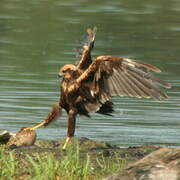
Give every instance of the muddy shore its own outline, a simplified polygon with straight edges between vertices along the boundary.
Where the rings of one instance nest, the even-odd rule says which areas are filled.
[[[165,175],[168,177],[170,173],[177,174],[177,175],[173,177],[173,180],[180,180],[180,171],[179,173],[180,165],[180,148],[165,148],[157,146],[148,145],[142,146],[123,148],[115,146],[105,142],[99,142],[85,138],[75,138],[69,146],[74,152],[78,147],[81,160],[84,161],[87,157],[87,153],[90,158],[92,163],[93,168],[97,169],[100,168],[100,164],[97,161],[97,159],[101,159],[103,156],[103,161],[107,162],[112,161],[111,162],[119,160],[119,162],[123,162],[124,166],[121,171],[114,174],[109,174],[105,180],[130,180],[134,178],[137,180],[141,179],[150,177],[151,180],[155,180],[159,178],[158,180],[165,180]],[[24,158],[28,155],[35,158],[40,155],[52,154],[57,160],[61,160],[67,152],[61,149],[65,141],[65,137],[61,139],[53,140],[54,141],[43,140],[37,139],[34,145],[30,146],[20,146],[18,147],[7,144],[5,146],[8,152],[12,151],[19,160],[20,162],[24,162]],[[161,174],[164,176],[161,179]]]

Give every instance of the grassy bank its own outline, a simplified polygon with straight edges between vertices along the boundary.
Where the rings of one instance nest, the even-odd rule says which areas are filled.
[[[85,152],[86,153],[82,153],[78,145],[75,149],[68,148],[65,152],[58,149],[59,152],[55,154],[54,152],[47,151],[28,153],[22,151],[17,153],[17,150],[8,150],[4,145],[0,145],[0,180],[12,180],[21,179],[26,180],[30,179],[37,180],[92,180],[98,180],[114,172],[119,171],[125,168],[126,164],[125,160],[120,158],[116,153],[111,156],[106,157],[104,154],[97,154]]]

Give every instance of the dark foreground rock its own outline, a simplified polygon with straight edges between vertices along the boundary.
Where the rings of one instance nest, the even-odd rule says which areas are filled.
[[[160,148],[160,149],[153,152],[146,156],[140,160],[132,164],[127,168],[123,171],[119,173],[117,173],[102,180],[180,180],[180,148]]]

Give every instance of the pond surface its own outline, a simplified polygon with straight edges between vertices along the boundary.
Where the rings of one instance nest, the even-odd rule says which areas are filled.
[[[20,127],[27,126],[31,126],[43,120],[51,109],[51,105],[59,100],[59,81],[57,74],[60,66],[67,63],[73,63],[77,61],[73,48],[78,45],[77,40],[81,40],[86,28],[97,26],[98,30],[96,40],[96,44],[93,52],[93,56],[104,55],[114,55],[142,60],[158,67],[164,72],[156,75],[168,82],[172,85],[172,89],[168,89],[169,99],[161,102],[151,100],[131,98],[126,97],[122,98],[112,98],[115,105],[115,110],[113,117],[109,117],[93,114],[91,119],[83,117],[78,117],[76,132],[76,137],[87,137],[95,140],[104,141],[123,146],[147,144],[151,144],[176,146],[180,146],[180,0],[174,0],[167,1],[161,0],[154,0],[150,1],[144,0],[139,1],[119,0],[104,1],[94,0],[90,1],[86,0],[52,0],[33,0],[29,1],[21,0],[8,0],[0,2],[0,130],[18,131]],[[65,111],[60,119],[46,128],[38,129],[38,138],[54,139],[66,136],[66,128],[67,116]]]

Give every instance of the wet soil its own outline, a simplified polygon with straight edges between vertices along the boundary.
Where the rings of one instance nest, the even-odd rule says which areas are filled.
[[[155,146],[144,146],[134,147],[122,148],[115,146],[108,144],[110,143],[103,142],[99,142],[85,138],[74,138],[73,142],[69,145],[72,149],[76,150],[77,146],[80,150],[80,155],[82,159],[86,158],[86,155],[89,154],[92,160],[102,156],[107,159],[109,158],[113,159],[116,155],[116,158],[122,159],[126,160],[127,164],[134,162],[142,158],[153,151],[154,151],[160,148],[161,147]],[[9,150],[13,150],[19,158],[22,158],[27,154],[35,156],[35,154],[48,153],[52,153],[57,159],[62,157],[66,151],[62,150],[62,147],[65,141],[65,138],[61,138],[63,139],[58,139],[53,141],[41,140],[36,140],[36,143],[32,146],[18,146],[20,147],[13,146],[9,146],[8,148]]]

